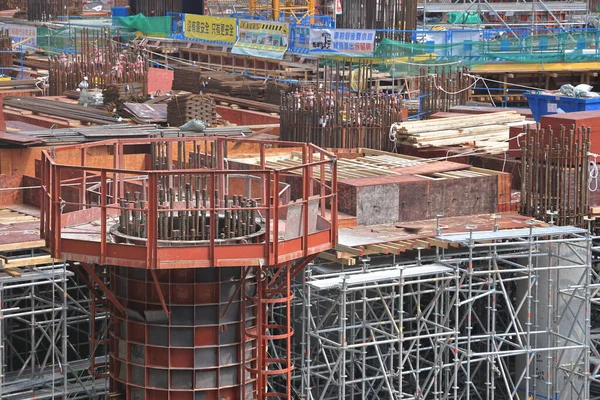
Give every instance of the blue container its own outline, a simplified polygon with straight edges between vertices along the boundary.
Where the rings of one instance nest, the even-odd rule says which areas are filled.
[[[112,7],[111,10],[112,16],[113,18],[124,17],[128,17],[129,15],[129,7],[125,6],[121,6],[123,7]]]
[[[600,98],[576,98],[559,95],[540,94],[530,93],[525,93],[524,95],[528,102],[534,118],[536,122],[540,122],[540,118],[545,115],[561,113],[575,112],[580,111],[600,110]]]

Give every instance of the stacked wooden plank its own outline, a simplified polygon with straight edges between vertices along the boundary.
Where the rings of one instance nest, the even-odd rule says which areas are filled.
[[[191,120],[196,119],[206,122],[209,127],[215,125],[217,121],[217,116],[214,101],[209,97],[205,95],[194,94],[186,94],[184,95],[175,96],[172,100],[168,102],[167,111],[167,121],[170,126],[180,126]]]
[[[510,127],[523,124],[526,118],[513,111],[507,111],[488,114],[474,115],[469,115],[422,121],[410,121],[399,123],[394,126],[395,137],[398,143],[408,144],[414,147],[449,146],[468,144],[484,148],[502,150],[508,148],[509,132]]]

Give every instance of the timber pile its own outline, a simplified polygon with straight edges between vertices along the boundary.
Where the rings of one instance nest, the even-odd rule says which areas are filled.
[[[170,126],[180,126],[191,120],[196,119],[206,122],[207,126],[214,126],[217,121],[217,116],[214,101],[209,97],[205,95],[193,94],[185,94],[183,95],[175,96],[172,100],[168,102],[167,111],[167,121]]]
[[[402,122],[395,125],[396,142],[403,144],[408,144],[414,147],[450,146],[467,144],[471,144],[477,147],[500,150],[508,148],[509,130],[510,126],[521,126],[526,118],[513,111],[455,117],[431,120]]]

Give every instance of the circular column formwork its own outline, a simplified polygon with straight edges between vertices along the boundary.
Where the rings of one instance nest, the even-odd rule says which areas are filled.
[[[242,361],[251,357],[256,348],[254,339],[246,337],[246,355],[242,354],[242,323],[252,324],[255,318],[251,315],[242,316],[245,309],[239,287],[243,269],[238,267],[226,268],[206,268],[160,271],[156,273],[169,315],[165,314],[157,288],[151,272],[141,269],[114,267],[111,274],[112,291],[127,311],[125,316],[113,308],[111,330],[111,391],[126,394],[126,399],[225,400],[247,399],[254,391],[254,382],[249,375],[242,377]]]
[[[51,149],[42,153],[41,177],[40,232],[53,257],[76,263],[90,276],[89,289],[102,291],[111,307],[110,336],[110,397],[138,400],[258,400],[291,398],[293,371],[290,281],[319,253],[334,247],[337,240],[337,172],[335,155],[310,144],[199,137],[120,139]],[[271,164],[271,156],[288,157],[295,166],[284,168]],[[90,340],[104,342],[104,338],[93,331]]]

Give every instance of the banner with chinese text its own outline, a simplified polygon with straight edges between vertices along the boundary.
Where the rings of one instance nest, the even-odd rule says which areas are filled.
[[[185,14],[184,21],[184,37],[190,39],[198,39],[206,41],[229,43],[235,43],[237,35],[237,21],[233,18],[229,18],[205,16],[190,14]]]
[[[248,55],[266,58],[279,59],[283,59],[285,53],[289,44],[289,24],[269,21],[240,20],[238,27],[238,39],[232,50],[232,54]]]
[[[9,30],[9,33],[14,44],[19,44],[25,47],[37,47],[37,28],[34,26],[29,26],[8,24],[4,24],[0,26],[1,27]]]
[[[311,53],[326,53],[354,55],[361,55],[366,56],[371,55],[374,49],[375,30],[341,29],[329,29],[311,28],[309,43]]]

